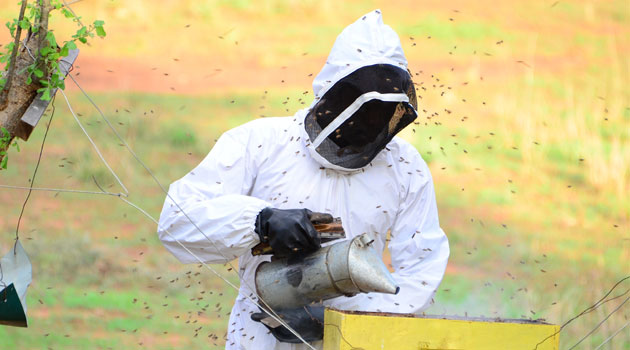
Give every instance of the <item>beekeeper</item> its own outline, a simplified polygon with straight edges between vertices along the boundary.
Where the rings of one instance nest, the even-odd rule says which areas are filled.
[[[381,254],[387,242],[390,252],[394,278],[401,289],[397,295],[371,293],[325,300],[324,305],[343,310],[376,311],[403,313],[418,313],[428,307],[443,277],[449,254],[448,241],[439,224],[433,183],[429,169],[415,147],[394,135],[417,118],[415,90],[398,36],[389,26],[383,24],[380,10],[375,10],[358,19],[338,36],[324,67],[313,82],[314,101],[308,109],[298,111],[294,116],[257,119],[225,132],[204,160],[191,172],[170,186],[169,195],[180,207],[167,198],[160,217],[159,236],[166,248],[185,264],[198,262],[182,245],[207,263],[225,263],[238,257],[240,289],[230,316],[225,349],[306,349],[305,344],[293,344],[277,340],[284,336],[255,321],[261,309],[246,297],[255,295],[254,278],[256,267],[270,256],[252,256],[251,249],[262,240],[271,244],[273,250],[301,254],[318,249],[320,241],[309,219],[309,211],[328,213],[341,218],[348,239],[364,233],[372,234],[375,249]],[[321,327],[311,315],[301,315],[299,310],[285,318],[291,327],[306,335],[313,346],[321,348]],[[386,242],[388,231],[392,238]]]

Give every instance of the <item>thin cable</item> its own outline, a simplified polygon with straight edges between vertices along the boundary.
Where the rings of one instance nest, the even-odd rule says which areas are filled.
[[[598,307],[600,307],[604,304],[622,297],[630,292],[630,289],[629,289],[624,292],[618,295],[605,300],[598,305]],[[596,310],[597,309],[592,309],[585,313],[589,313]]]
[[[31,51],[29,47],[26,45],[28,37],[27,39],[26,37],[24,41],[22,41],[22,45],[26,50],[30,57],[31,57],[34,63],[36,60]]]
[[[97,181],[94,175],[92,175],[92,178],[97,187],[103,192],[106,193],[104,192],[108,192],[104,190]]]
[[[231,267],[235,272],[239,271],[229,262],[234,259],[229,259],[223,254],[222,250],[218,248],[214,241],[209,238],[203,230],[199,227],[179,204],[168,192],[155,175],[149,168],[137,155],[133,150],[117,131],[108,119],[103,112],[76,80],[70,72],[68,75],[88,100],[94,107],[119,140],[130,153],[133,157],[146,171],[150,175],[154,181],[166,195],[168,199],[172,202],[185,217],[204,237],[227,262],[227,265]],[[255,289],[245,280],[240,281],[255,295],[261,303],[277,316],[274,310],[257,293]]]
[[[150,169],[137,155],[117,131],[102,111],[86,92],[78,83],[72,74],[67,74],[88,100],[100,114],[103,119],[119,140],[130,153],[133,157],[146,171],[150,175],[154,181],[172,202],[172,203],[176,205],[178,209],[195,228],[199,232],[204,236],[207,241],[211,243],[217,252],[226,260],[228,265],[235,271],[238,270],[229,262],[233,259],[228,259],[216,245],[194,221],[189,216],[179,204],[172,197]],[[249,289],[256,290],[251,288]]]
[[[629,300],[630,300],[630,297],[628,297],[619,305],[600,322],[587,334],[582,338],[574,345],[567,350],[571,350],[578,346],[579,344],[597,330],[610,316],[616,312]]]
[[[154,181],[172,202],[176,205],[179,210],[194,227],[198,231],[202,234],[207,241],[210,242],[215,249],[224,259],[227,263],[235,272],[239,271],[229,262],[233,259],[228,259],[216,245],[192,219],[176,201],[172,197],[150,169],[137,155],[133,150],[117,131],[115,127],[111,123],[100,108],[91,98],[75,79],[71,73],[67,74],[88,100],[99,113],[103,119],[119,140],[130,153],[133,157],[146,171],[150,175]],[[246,284],[254,294],[256,289]],[[259,299],[267,306],[269,306],[260,297]]]
[[[73,10],[70,6],[70,4],[64,0],[62,0],[64,7],[66,7],[74,16],[77,21],[78,24],[82,27],[84,27],[83,23],[80,20],[80,19]]]
[[[596,348],[593,350],[597,350],[599,349],[604,345],[606,344],[611,340],[618,334],[627,326],[630,324],[630,322],[627,322],[627,323],[614,333],[602,343]]]
[[[207,264],[200,258],[191,251],[175,237],[166,229],[163,229],[170,237],[192,256],[201,264],[216,275],[233,288],[238,292],[240,289],[217,271]],[[279,317],[266,313],[270,316],[275,320],[281,324],[300,340],[307,346],[311,349],[316,350],[314,347],[307,342],[292,328],[283,320]],[[127,198],[120,197],[121,200],[133,207],[139,211],[159,226],[157,227],[160,228],[159,222],[143,209],[126,199]],[[248,295],[244,296],[256,305],[256,302],[251,296]]]
[[[81,129],[88,139],[92,145],[101,160],[105,165],[116,180],[120,185],[126,194],[129,194],[129,192],[122,182],[104,158],[100,151],[81,123],[75,113],[71,106],[67,97],[63,90],[59,89],[63,96],[67,104],[69,109],[75,120],[79,125]],[[69,73],[68,76],[72,76]]]
[[[39,154],[35,169],[31,178],[29,191],[23,203],[19,216],[16,227],[15,235],[14,252],[14,256],[17,252],[16,249],[19,238],[19,230],[24,211],[32,192],[32,190],[41,160],[45,143],[55,111],[55,98],[53,97],[52,105],[52,109],[51,116],[46,128],[41,145]]]
[[[227,265],[231,267],[235,273],[238,271],[231,263],[232,259],[228,259],[223,253],[221,249],[216,246],[215,242],[208,237],[203,230],[199,227],[179,204],[168,192],[154,174],[142,160],[137,155],[117,131],[102,111],[75,79],[71,73],[67,74],[88,100],[100,114],[103,119],[123,145],[140,165],[144,168],[154,181],[166,195],[177,207],[190,223],[194,226],[196,230],[202,234],[205,238],[225,260]],[[250,285],[247,280],[241,280],[241,283],[245,285],[249,290],[251,294],[255,295],[259,302],[261,304],[267,308],[260,308],[274,319],[278,319],[281,317],[268,304],[265,300],[258,295],[256,288]],[[282,324],[293,334],[298,334],[292,328],[283,322],[279,322]],[[310,345],[299,336],[296,336],[305,344],[310,347]],[[183,246],[183,244],[176,239],[175,239],[178,244]],[[247,296],[251,301],[258,305],[255,301]],[[152,218],[158,225],[159,228],[159,223]]]
[[[143,209],[123,198],[128,196],[122,193],[100,192],[76,190],[59,189],[51,188],[34,188],[14,186],[4,185],[0,185],[0,188],[21,189],[25,189],[56,192],[82,193],[87,194],[106,195],[120,197],[127,203],[141,212],[146,216],[159,225],[159,223]],[[165,232],[202,264],[232,287],[238,291],[238,288],[228,280],[227,280],[215,270],[206,264],[198,257],[189,250],[166,230]],[[2,279],[3,279],[3,272],[0,264],[0,283],[6,286]],[[274,312],[274,315],[269,315],[285,326],[285,324],[280,320],[278,320],[279,316]],[[251,302],[256,303],[250,296],[246,296]],[[286,328],[291,330],[291,326]],[[97,186],[100,187],[97,182]]]
[[[610,290],[601,298],[595,303],[584,310],[561,325],[560,329],[545,338],[535,345],[534,350],[537,350],[540,345],[549,339],[555,336],[561,332],[566,326],[576,319],[584,315],[585,314],[590,312],[602,305],[602,301],[611,294],[614,289],[620,284],[626,280],[630,279],[630,275],[623,278],[616,282]]]
[[[46,188],[28,187],[18,186],[4,185],[0,185],[0,188],[15,189],[38,191],[58,192],[71,193],[93,194],[97,195],[120,196],[128,196],[124,193],[102,192],[91,191],[79,190],[66,189],[54,188]]]
[[[327,326],[331,326],[338,331],[341,338],[351,349],[349,350],[364,350],[363,348],[359,348],[355,347],[349,342],[346,339],[341,331],[340,327],[338,325],[331,323],[325,323],[322,325]]]
[[[3,275],[2,266],[0,262],[0,282],[2,285],[3,290],[7,286],[6,284],[3,280]]]

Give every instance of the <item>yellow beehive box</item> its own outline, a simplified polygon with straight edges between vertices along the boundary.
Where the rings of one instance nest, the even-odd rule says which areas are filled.
[[[324,350],[377,350],[506,350],[533,350],[539,342],[550,336],[551,337],[538,346],[536,350],[557,350],[559,346],[559,326],[528,320],[510,320],[429,316],[416,316],[395,314],[340,311],[326,309],[325,313]]]

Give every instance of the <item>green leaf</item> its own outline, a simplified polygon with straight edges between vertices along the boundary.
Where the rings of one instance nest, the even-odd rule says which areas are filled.
[[[5,155],[2,160],[0,164],[0,167],[3,169],[7,169],[8,156],[6,155]]]
[[[43,47],[40,51],[41,56],[45,57],[53,50],[49,47]]]
[[[100,38],[101,36],[101,38],[106,36],[106,33],[103,27],[95,27],[96,31],[96,33]]]
[[[46,38],[49,42],[51,47],[56,47],[57,45],[56,39],[53,32],[52,31],[48,31],[46,34]]]
[[[106,35],[106,33],[103,27],[105,23],[104,21],[100,20],[95,20],[93,24],[96,31],[96,34],[100,37],[105,37]]]
[[[26,29],[30,28],[30,24],[28,20],[26,19],[22,19],[19,23],[19,24],[23,31],[24,30],[28,30]]]
[[[11,21],[6,22],[6,26],[10,31],[12,38],[14,35],[14,33],[16,28],[15,23],[16,20],[14,20],[14,22],[9,22]]]
[[[49,101],[51,99],[50,92],[50,88],[45,88],[41,97],[42,100]]]
[[[84,37],[79,37],[78,40],[83,43],[85,43],[83,44],[87,43],[87,39]]]
[[[43,71],[39,69],[36,69],[32,72],[34,73],[36,77],[41,78],[43,77]]]
[[[67,56],[68,54],[68,47],[65,46],[60,50],[59,55],[62,56]]]
[[[7,53],[1,57],[0,58],[0,62],[4,63],[9,61],[10,55],[9,53],[13,50],[14,46],[15,46],[13,41],[7,45],[6,46]]]
[[[66,47],[70,50],[78,49],[77,48],[77,47],[74,41],[68,41],[67,43],[66,41],[65,47]]]

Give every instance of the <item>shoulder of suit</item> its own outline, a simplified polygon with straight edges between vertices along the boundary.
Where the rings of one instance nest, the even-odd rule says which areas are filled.
[[[288,138],[293,134],[292,130],[295,126],[294,117],[266,117],[252,120],[234,128],[225,133],[235,137],[247,138],[251,141],[254,140],[267,143],[272,142],[283,142],[283,138]]]
[[[411,163],[415,163],[426,164],[418,151],[412,144],[398,136],[395,136],[390,142],[387,146],[392,156],[397,159],[403,159]]]

